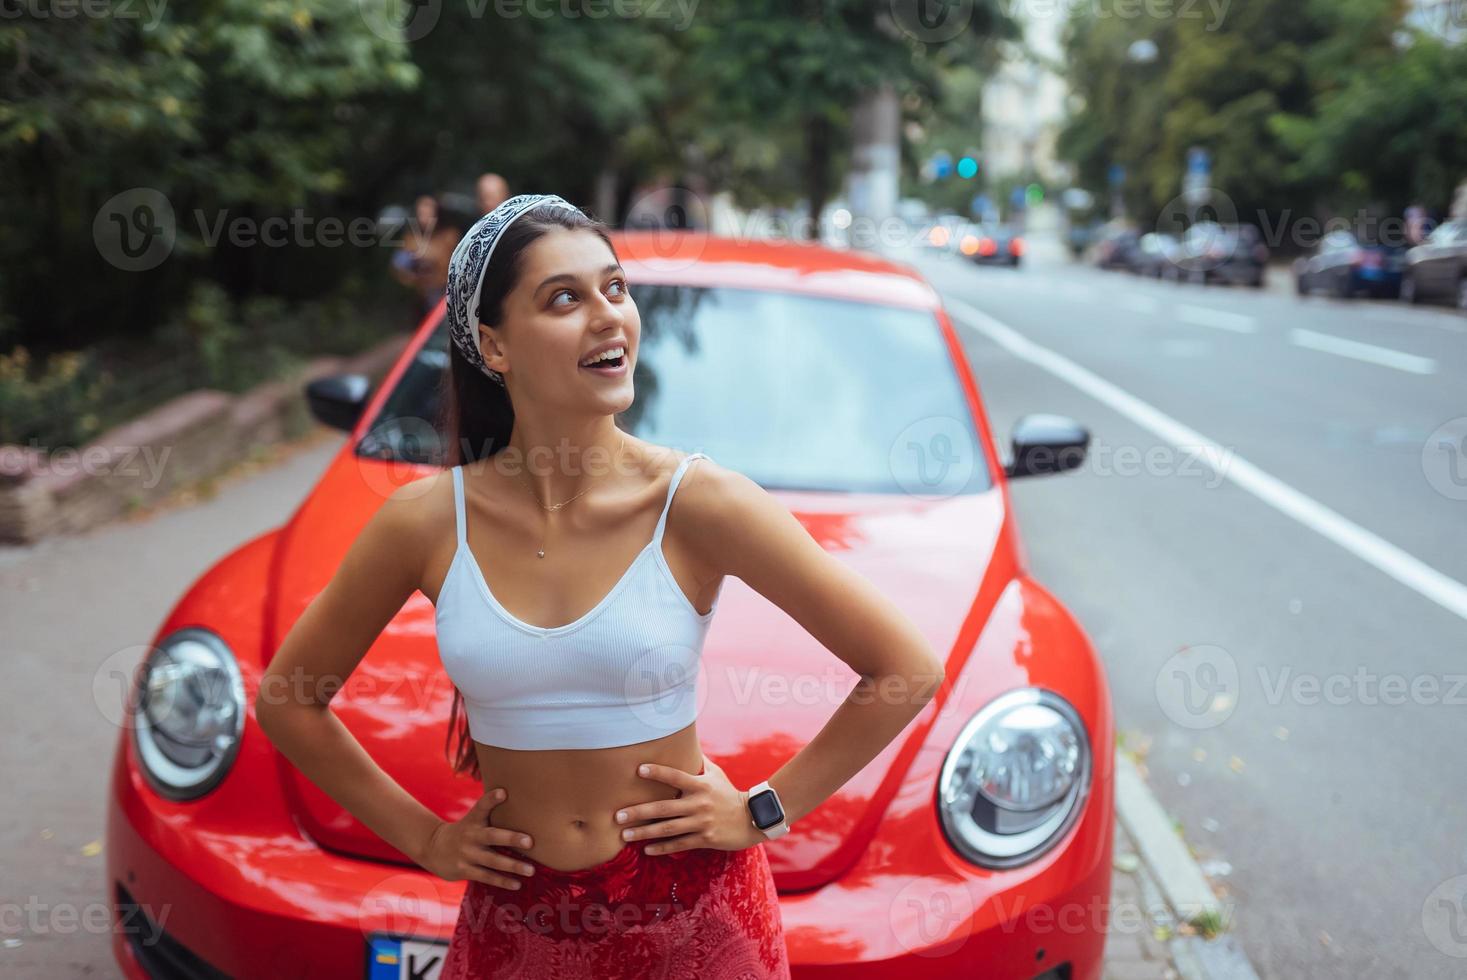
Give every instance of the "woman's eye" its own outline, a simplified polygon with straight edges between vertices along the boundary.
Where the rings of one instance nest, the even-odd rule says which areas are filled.
[[[625,281],[620,279],[612,281],[609,288],[613,290],[613,295],[625,295],[627,287]]]
[[[551,305],[565,305],[558,302],[562,296],[574,298],[572,290],[564,289],[559,291],[552,296]]]

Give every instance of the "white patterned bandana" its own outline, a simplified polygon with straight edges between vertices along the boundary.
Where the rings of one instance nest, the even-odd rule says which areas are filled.
[[[503,376],[486,365],[478,345],[478,309],[485,271],[503,232],[519,217],[534,208],[546,205],[581,212],[576,206],[553,194],[526,194],[509,198],[475,223],[457,244],[450,258],[446,283],[447,312],[452,340],[468,360],[497,383],[504,384]]]

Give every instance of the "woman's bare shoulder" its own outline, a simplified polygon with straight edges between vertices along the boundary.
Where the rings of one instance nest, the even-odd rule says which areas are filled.
[[[388,495],[368,523],[383,545],[400,550],[398,554],[424,560],[441,543],[439,539],[445,535],[450,542],[454,540],[456,519],[451,469],[446,467],[399,486]]]

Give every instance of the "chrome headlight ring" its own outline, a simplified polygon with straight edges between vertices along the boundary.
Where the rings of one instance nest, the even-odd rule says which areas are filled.
[[[189,627],[171,633],[149,652],[139,667],[129,707],[133,743],[143,774],[154,790],[166,798],[179,801],[196,799],[213,789],[227,774],[238,752],[246,714],[243,683],[234,654],[220,637],[207,629]]]
[[[1028,687],[1008,691],[989,702],[966,723],[944,760],[937,786],[936,803],[943,832],[953,847],[968,860],[981,866],[999,870],[1032,862],[1060,841],[1081,813],[1091,785],[1092,751],[1082,719],[1072,705],[1060,696],[1044,688]]]

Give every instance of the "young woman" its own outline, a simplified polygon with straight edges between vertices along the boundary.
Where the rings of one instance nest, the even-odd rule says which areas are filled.
[[[640,334],[638,310],[604,227],[556,196],[521,194],[479,220],[454,251],[446,282],[452,343],[444,430],[450,435],[450,469],[399,488],[368,521],[330,583],[291,629],[269,667],[271,675],[344,678],[415,589],[434,599],[440,655],[456,690],[449,722],[455,768],[486,777],[486,791],[464,817],[447,822],[415,800],[371,761],[317,696],[255,709],[283,754],[373,831],[442,879],[468,881],[441,978],[779,978],[790,974],[777,897],[764,848],[861,770],[917,714],[942,681],[942,664],[915,626],[866,579],[827,554],[781,503],[749,479],[699,453],[683,454],[630,436],[614,420],[631,406]],[[862,677],[809,744],[755,786],[737,786],[699,748],[694,690],[703,640],[729,574],[780,606]]]

